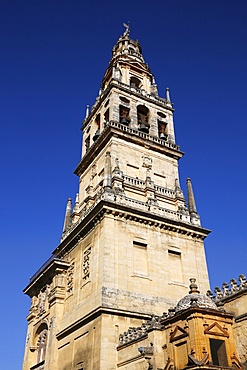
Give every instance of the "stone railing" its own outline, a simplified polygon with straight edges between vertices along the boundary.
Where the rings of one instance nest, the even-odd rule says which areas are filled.
[[[154,185],[154,188],[157,193],[160,194],[170,197],[174,197],[175,195],[175,191],[171,189],[166,188],[156,185]]]
[[[124,181],[124,183],[132,186],[139,187],[143,189],[145,185],[145,181],[140,179],[124,175],[123,177]]]
[[[111,193],[110,191],[111,197],[107,197],[108,202],[109,200],[113,204],[119,204],[136,209],[158,215],[170,219],[180,221],[184,218],[182,212],[172,210],[161,207],[157,205],[152,205],[147,202],[140,201],[132,198],[121,195],[120,199],[116,196],[112,189]],[[77,222],[71,224],[67,231],[62,234],[61,241],[63,241],[86,217],[96,206],[100,201],[105,199],[105,192],[101,189],[100,189],[92,206],[85,210],[82,210],[80,218]]]
[[[124,184],[136,187],[143,189],[145,188],[145,181],[138,178],[130,177],[132,176],[123,175],[124,183]],[[154,189],[158,195],[159,194],[160,194],[165,196],[174,198],[175,194],[175,191],[171,189],[166,188],[158,185],[154,185]]]
[[[151,100],[153,100],[164,106],[172,107],[172,103],[169,102],[165,99],[148,93],[146,90],[138,88],[138,87],[131,86],[127,84],[121,82],[117,80],[112,80],[114,81],[113,83],[118,85],[127,90],[133,92],[141,97],[146,97]]]
[[[106,123],[106,127],[109,126],[117,128],[124,132],[129,133],[133,135],[138,136],[142,138],[167,147],[171,149],[174,149],[180,151],[180,147],[176,144],[172,142],[166,141],[154,136],[148,134],[138,130],[134,129],[115,121],[110,121]]]
[[[221,289],[218,285],[215,288],[213,293],[211,290],[208,290],[207,295],[212,299],[217,302],[220,301],[225,298],[233,295],[241,291],[246,290],[247,290],[247,283],[246,276],[242,274],[240,274],[238,280],[238,282],[236,279],[232,278],[229,283],[224,282]]]

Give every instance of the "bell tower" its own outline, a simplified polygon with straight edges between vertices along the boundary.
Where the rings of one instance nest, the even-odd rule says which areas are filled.
[[[200,218],[197,212],[191,181],[187,179],[188,205],[185,199],[179,180],[178,163],[183,154],[175,140],[173,117],[174,111],[168,88],[165,98],[160,97],[154,77],[144,60],[139,42],[130,38],[129,26],[125,25],[126,29],[112,50],[112,57],[104,75],[98,97],[91,109],[87,107],[83,128],[82,157],[75,171],[79,179],[79,191],[72,206],[72,199],[68,200],[61,242],[53,252],[52,256],[31,279],[24,291],[33,299],[28,317],[28,332],[23,369],[65,370],[70,369],[116,369],[116,347],[119,335],[132,326],[138,326],[152,314],[161,314],[187,293],[187,282],[192,275],[196,278],[202,292],[209,290],[208,276],[203,241],[210,231],[201,226]]]

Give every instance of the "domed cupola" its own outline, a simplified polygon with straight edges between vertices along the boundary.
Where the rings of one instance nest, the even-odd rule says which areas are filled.
[[[192,307],[197,307],[205,309],[209,309],[218,310],[217,305],[213,302],[214,301],[204,294],[200,294],[200,292],[196,283],[196,279],[192,278],[190,280],[190,283],[191,281],[189,294],[182,298],[178,303],[175,308],[175,314],[179,313]]]

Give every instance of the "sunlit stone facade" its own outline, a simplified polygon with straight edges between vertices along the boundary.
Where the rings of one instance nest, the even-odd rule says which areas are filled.
[[[197,367],[197,361],[204,359],[203,365],[214,362],[209,339],[228,340],[225,347],[228,367],[239,362],[233,335],[233,315],[222,313],[214,303],[202,307],[197,303],[205,300],[201,297],[198,301],[195,291],[187,300],[192,305],[176,312],[172,309],[182,297],[187,295],[189,278],[194,277],[204,297],[209,288],[208,275],[203,242],[209,231],[201,226],[200,218],[197,212],[191,181],[187,179],[187,203],[180,187],[178,161],[183,155],[175,139],[173,118],[174,108],[167,88],[165,98],[160,98],[154,77],[144,60],[139,42],[130,39],[128,26],[113,48],[111,60],[103,78],[99,94],[92,108],[88,107],[83,126],[82,158],[75,171],[79,179],[79,190],[72,208],[72,200],[68,200],[61,243],[53,252],[52,256],[31,279],[24,292],[32,298],[30,312],[27,317],[28,327],[23,366],[23,370],[65,370],[160,369],[174,368],[181,369],[190,364]],[[216,326],[219,333],[211,334]],[[231,360],[234,351],[236,360]]]

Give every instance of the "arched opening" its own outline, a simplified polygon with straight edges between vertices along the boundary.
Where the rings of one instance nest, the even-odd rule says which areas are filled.
[[[159,138],[163,140],[167,140],[168,133],[167,132],[167,122],[165,122],[166,115],[165,114],[161,112],[157,112],[158,119],[157,120],[158,126],[158,130]]]
[[[104,116],[104,128],[105,126],[109,121],[109,108],[105,111]]]
[[[159,138],[163,140],[166,140],[167,138],[167,123],[166,123],[162,121],[158,120],[158,128]]]
[[[141,82],[138,78],[134,77],[131,77],[130,80],[130,86],[136,88],[140,88],[141,86]]]
[[[149,112],[148,108],[143,105],[139,105],[137,108],[138,127],[139,130],[145,133],[149,133],[149,126],[150,128],[149,119]]]
[[[89,134],[85,140],[85,151],[87,152],[89,150],[90,146],[90,136]]]
[[[129,114],[130,109],[124,106],[120,105],[119,108],[119,122],[124,125],[128,126],[131,120]]]
[[[46,324],[44,323],[42,324],[41,324],[36,333],[37,343],[36,341],[37,355],[37,363],[43,362],[45,359],[47,344],[48,328]]]
[[[100,113],[96,116],[95,121],[96,127],[96,131],[93,137],[93,141],[95,142],[98,138],[100,134]]]
[[[135,49],[133,47],[129,47],[129,53],[131,54],[135,53]]]

